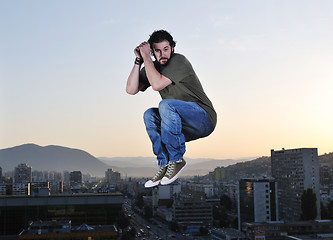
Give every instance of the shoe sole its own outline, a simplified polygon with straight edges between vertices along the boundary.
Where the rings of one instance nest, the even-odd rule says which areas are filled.
[[[154,187],[160,184],[161,180],[155,181],[157,182],[151,182],[154,184],[150,186],[146,186],[146,185],[150,180],[146,182],[144,186],[146,187],[144,188],[149,188]]]
[[[183,170],[184,170],[187,165],[186,161],[185,164],[173,178],[169,179],[165,177],[162,178],[162,180],[160,180],[160,184],[163,185],[167,185],[173,182],[178,179],[178,177]],[[165,180],[163,182],[163,179],[167,179]]]

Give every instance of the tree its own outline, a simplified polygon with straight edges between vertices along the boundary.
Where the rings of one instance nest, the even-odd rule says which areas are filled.
[[[224,195],[221,196],[220,201],[220,205],[227,209],[227,210],[231,210],[232,206],[232,201],[229,196],[228,196],[224,194]]]
[[[327,213],[328,217],[327,215],[328,218],[333,220],[333,201],[332,200],[328,203],[327,208]]]
[[[228,215],[226,209],[222,207],[216,206],[213,209],[213,218],[218,221],[218,227],[229,227],[230,225],[230,223],[228,219]]]
[[[315,193],[313,192],[311,188],[305,190],[302,195],[301,198],[301,208],[302,212],[301,217],[302,220],[314,220],[317,216],[317,206],[316,201],[317,201]]]

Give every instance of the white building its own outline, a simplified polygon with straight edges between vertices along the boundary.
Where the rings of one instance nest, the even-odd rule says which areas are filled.
[[[275,179],[278,185],[279,213],[280,219],[286,221],[299,221],[302,213],[301,206],[301,197],[304,191],[310,188],[316,194],[317,219],[320,219],[320,196],[319,173],[319,168],[317,148],[301,148],[299,149],[291,149],[287,150],[283,149],[278,151],[271,150],[272,175]]]
[[[279,220],[278,211],[278,201],[276,192],[277,190],[277,185],[274,179],[264,178],[241,178],[238,183],[238,225],[240,231],[241,223],[246,222],[258,222],[277,221]]]
[[[175,193],[176,194],[177,194],[181,192],[181,186],[177,181],[177,183],[166,185],[159,185],[158,188],[158,199],[172,199]]]

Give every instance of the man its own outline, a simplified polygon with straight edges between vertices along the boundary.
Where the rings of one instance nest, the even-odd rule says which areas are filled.
[[[200,138],[205,137],[212,133],[216,125],[217,118],[216,113],[211,102],[206,95],[197,76],[194,71],[189,61],[181,54],[174,53],[175,43],[172,36],[166,30],[159,30],[152,33],[148,41],[142,43],[133,50],[136,57],[133,67],[127,81],[126,92],[133,95],[140,91],[144,91],[150,86],[154,90],[159,92],[162,98],[158,108],[150,108],[144,114],[144,121],[146,129],[152,143],[154,153],[157,157],[159,167],[159,171],[150,180],[145,183],[145,188],[157,186],[158,184],[165,185],[171,183],[177,179],[179,175],[186,165],[183,156],[185,152],[185,143]],[[152,61],[151,54],[155,57],[155,62]],[[141,69],[142,63],[145,66]]]

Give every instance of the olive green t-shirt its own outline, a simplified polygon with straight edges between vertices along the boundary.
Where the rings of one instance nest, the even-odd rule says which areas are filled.
[[[168,78],[173,82],[163,89],[159,91],[162,99],[176,99],[184,101],[195,102],[204,109],[207,113],[214,127],[216,126],[217,119],[217,115],[213,107],[212,103],[209,99],[205,93],[199,80],[191,64],[186,57],[180,54],[174,53],[171,57],[166,66],[160,65],[155,61],[154,63],[155,67],[159,73]],[[146,75],[145,68],[142,68],[140,72],[140,76],[139,80],[144,87],[140,91],[145,91],[150,85]]]

